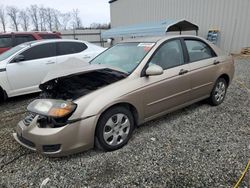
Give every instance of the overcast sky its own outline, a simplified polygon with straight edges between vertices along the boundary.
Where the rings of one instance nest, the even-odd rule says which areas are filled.
[[[81,19],[84,26],[88,26],[92,23],[94,22],[101,23],[109,23],[110,21],[110,16],[109,5],[108,0],[0,0],[0,5],[9,6],[9,5],[13,6],[13,5],[19,8],[25,8],[31,5],[32,4],[43,5],[44,7],[48,7],[57,9],[61,11],[62,12],[68,12],[74,9],[78,8],[80,12]]]

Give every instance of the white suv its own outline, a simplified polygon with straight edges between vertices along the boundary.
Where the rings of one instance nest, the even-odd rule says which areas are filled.
[[[66,61],[71,58],[76,58],[83,62],[88,62],[106,49],[89,43],[84,41],[56,39],[53,40],[48,40],[34,41],[21,44],[7,51],[0,55],[0,101],[10,97],[36,92],[40,91],[38,86],[50,70],[61,63],[66,62],[70,63],[70,61]]]

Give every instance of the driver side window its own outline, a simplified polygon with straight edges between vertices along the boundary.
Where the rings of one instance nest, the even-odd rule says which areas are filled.
[[[167,42],[160,47],[154,55],[150,62],[151,64],[155,64],[161,66],[164,70],[167,69],[182,65],[183,63],[184,65],[184,58],[181,44],[180,40],[172,40],[168,42]]]

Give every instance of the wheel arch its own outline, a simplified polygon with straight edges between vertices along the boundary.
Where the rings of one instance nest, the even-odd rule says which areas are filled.
[[[96,122],[95,133],[96,136],[97,127],[102,115],[106,112],[112,108],[117,107],[124,107],[130,110],[134,120],[135,126],[137,126],[139,121],[139,118],[138,111],[135,106],[130,103],[126,102],[118,102],[120,103],[113,104],[104,110],[102,112],[98,119],[97,124]]]
[[[217,79],[218,80],[220,78],[224,78],[227,83],[227,85],[228,87],[231,81],[229,75],[224,73],[225,74],[220,75]]]
[[[112,108],[120,106],[121,107],[125,107],[130,110],[134,119],[136,125],[138,124],[139,118],[138,111],[135,106],[128,102],[121,102],[113,104],[104,110],[102,112],[100,116],[104,113]]]

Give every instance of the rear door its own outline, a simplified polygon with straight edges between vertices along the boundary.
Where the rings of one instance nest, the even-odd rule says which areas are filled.
[[[56,43],[57,47],[57,62],[58,64],[68,62],[66,61],[72,58],[76,58],[83,61],[84,62],[89,62],[89,58],[86,53],[83,52],[87,50],[87,46],[83,43],[77,42],[58,42]],[[69,62],[70,64],[70,61]]]
[[[48,43],[46,44],[41,44],[30,48],[20,54],[24,56],[24,61],[17,62],[13,62],[13,61],[7,64],[7,71],[8,79],[10,83],[12,90],[13,95],[19,94],[30,93],[35,91],[39,91],[38,87],[41,82],[44,78],[52,66],[52,65],[56,63],[56,48],[55,43]]]
[[[0,35],[0,54],[6,51],[11,48],[12,48],[13,44],[12,36],[10,35]]]
[[[156,52],[152,57],[150,61],[149,66],[152,64],[156,64],[160,66],[164,69],[164,73],[162,75],[156,76],[143,77],[145,85],[144,93],[143,94],[144,102],[145,118],[148,119],[154,118],[154,116],[160,115],[164,113],[169,110],[184,104],[190,100],[190,88],[191,90],[190,81],[189,68],[189,64],[185,63],[184,53],[183,53],[181,41],[177,39],[166,42],[158,48]]]
[[[206,43],[203,41],[196,38],[185,38],[184,41],[189,58],[190,69],[191,81],[191,99],[195,100],[206,96],[209,95],[213,87],[213,83],[215,79],[215,75],[217,67],[217,56],[210,46]]]

